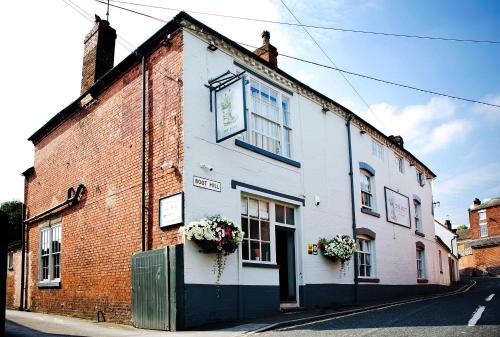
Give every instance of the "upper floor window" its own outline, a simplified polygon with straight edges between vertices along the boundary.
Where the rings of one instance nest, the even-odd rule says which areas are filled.
[[[400,173],[404,173],[404,160],[403,158],[396,155],[395,158],[395,163],[396,167]]]
[[[422,220],[421,209],[421,205],[419,201],[414,199],[413,202],[414,206],[414,210],[415,228],[417,231],[422,232]]]
[[[488,228],[487,221],[486,210],[482,210],[478,212],[479,218],[479,224],[480,236],[483,237],[487,237],[488,235]]]
[[[420,186],[424,186],[425,184],[425,174],[419,171],[418,170],[416,174],[417,178],[417,182],[418,182]]]
[[[61,261],[60,257],[61,253],[61,226],[60,222],[58,222],[41,229],[40,234],[40,270],[39,281],[58,281],[60,278]]]
[[[419,248],[417,248],[416,252],[417,272],[417,278],[420,279],[425,279],[425,257],[424,250]]]
[[[13,270],[13,252],[11,251],[9,251],[7,257],[7,262],[8,270]]]
[[[374,240],[369,239],[364,237],[358,237],[357,240],[358,267],[358,277],[375,277],[374,268],[374,261],[373,257],[374,249]]]
[[[360,177],[361,197],[361,201],[362,207],[366,208],[371,210],[374,209],[374,199],[373,190],[374,192],[373,183],[373,177],[371,174],[364,170],[360,170]]]
[[[382,144],[372,139],[372,154],[380,159],[383,159],[384,155],[384,149]]]
[[[290,98],[274,89],[251,78],[250,83],[250,118],[246,139],[253,145],[269,152],[291,158],[292,156],[292,130],[290,106]]]

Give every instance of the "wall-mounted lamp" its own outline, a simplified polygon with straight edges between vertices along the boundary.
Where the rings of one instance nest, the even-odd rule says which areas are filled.
[[[210,43],[207,47],[207,49],[213,52],[217,50],[218,49],[214,44]]]

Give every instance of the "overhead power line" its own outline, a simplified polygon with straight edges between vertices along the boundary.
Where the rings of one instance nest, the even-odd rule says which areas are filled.
[[[343,73],[348,74],[375,81],[400,87],[417,91],[450,98],[484,105],[493,107],[500,108],[500,105],[495,104],[472,99],[465,98],[420,88],[413,86],[405,84],[395,82],[383,79],[346,70],[332,66],[330,66],[316,62],[293,56],[285,54],[280,53],[279,55],[283,57],[314,65],[320,67],[326,68],[342,72]],[[127,8],[111,4],[110,6],[134,13],[140,15],[151,18],[151,16],[147,14],[131,10]],[[256,49],[258,49],[261,47],[256,47],[245,43],[233,41],[241,45]],[[152,17],[152,19],[163,22],[167,22],[167,21],[156,17]],[[107,5],[107,3],[103,1],[99,0],[94,0],[96,1]]]
[[[339,72],[343,78],[348,84],[355,93],[360,99],[374,117],[388,130],[387,126],[385,124],[371,108],[370,106],[363,97],[360,93],[346,76],[343,72]],[[310,33],[305,26],[302,25],[301,27],[309,37],[320,50],[323,54],[330,62],[335,68],[338,68],[336,64],[326,51],[323,49],[317,41]],[[285,3],[284,0],[280,0],[283,5],[296,21],[301,24],[300,20],[298,18],[292,11]]]
[[[274,20],[237,16],[215,13],[191,10],[184,10],[176,8],[134,2],[130,1],[114,0],[109,0],[112,2],[156,9],[161,9],[179,12],[180,11],[202,15],[219,17],[223,18],[259,22],[292,26],[299,26],[309,28],[354,33],[369,35],[376,35],[383,36],[405,38],[420,39],[455,42],[477,43],[492,44],[500,44],[500,41],[483,39],[470,39],[450,37],[398,33],[373,31],[357,29],[353,29],[338,27],[315,25],[305,24],[299,23],[285,22]]]

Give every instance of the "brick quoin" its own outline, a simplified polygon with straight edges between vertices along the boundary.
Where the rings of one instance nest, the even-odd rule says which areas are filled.
[[[62,218],[61,287],[57,289],[37,288],[40,228],[47,218],[29,225],[27,231],[28,309],[39,312],[49,312],[95,319],[98,309],[104,313],[106,320],[131,324],[131,281],[130,260],[132,253],[141,251],[141,66],[139,62],[126,72],[100,94],[94,102],[74,114],[43,138],[35,142],[35,171],[28,179],[26,192],[28,217],[37,214],[66,199],[67,188],[83,183],[86,189],[82,200],[75,206],[69,207],[55,216]],[[182,191],[182,176],[174,169],[160,170],[161,163],[169,161],[183,171],[182,62],[183,42],[182,31],[171,36],[170,45],[161,45],[147,57],[147,130],[146,142],[147,164],[146,189],[147,211],[147,247],[153,249],[181,243],[178,227],[160,229],[158,225],[158,199]]]

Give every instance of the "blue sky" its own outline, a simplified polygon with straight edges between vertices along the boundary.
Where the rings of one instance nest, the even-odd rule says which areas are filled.
[[[441,203],[435,214],[441,221],[448,216],[456,224],[468,222],[467,209],[475,196],[484,199],[500,196],[500,109],[483,107],[473,104],[416,92],[354,77],[348,77],[371,107],[370,112],[338,73],[282,58],[278,61],[281,68],[358,113],[387,134],[401,134],[405,139],[405,145],[438,175],[434,183],[435,199]],[[15,31],[15,35],[3,34],[1,43],[11,46],[10,53],[1,53],[0,62],[11,65],[4,69],[4,111],[0,116],[0,144],[3,158],[13,158],[0,167],[0,201],[22,197],[22,179],[18,174],[33,164],[33,149],[27,137],[78,96],[80,87],[83,38],[93,25],[61,1],[7,2],[0,16],[0,27],[4,32]],[[460,43],[377,36],[312,29],[310,31],[340,68],[436,91],[500,104],[500,44]],[[303,23],[365,30],[500,41],[500,1],[354,1],[284,0]],[[236,41],[260,45],[260,32],[264,29],[271,31],[271,41],[280,52],[328,64],[327,60],[310,40],[301,28],[233,20],[193,14],[193,16]],[[177,8],[294,22],[279,0],[256,0],[251,2],[176,0],[136,0],[140,2]],[[110,22],[120,35],[136,47],[161,27],[162,23],[111,8]],[[92,0],[72,0],[91,14],[105,15],[105,8]],[[169,20],[176,12],[130,7]],[[117,44],[115,65],[131,51]],[[22,13],[24,18],[22,25],[14,13]]]

